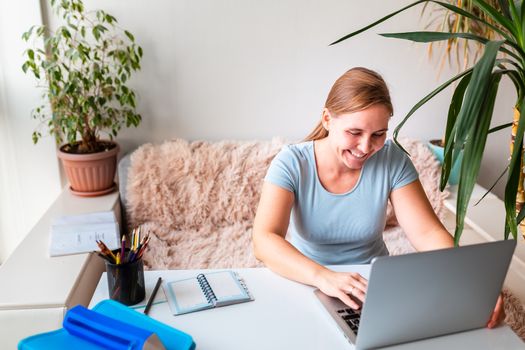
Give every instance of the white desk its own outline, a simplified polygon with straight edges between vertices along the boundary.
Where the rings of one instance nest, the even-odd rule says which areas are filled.
[[[150,311],[150,316],[158,320],[192,335],[197,345],[197,349],[229,350],[240,349],[263,350],[294,349],[353,349],[340,332],[335,323],[322,307],[312,292],[313,288],[282,278],[264,267],[256,269],[235,269],[244,279],[256,301],[207,310],[179,316],[172,316],[167,303],[155,304]],[[484,329],[396,346],[388,349],[492,349],[524,349],[525,346],[509,327],[503,326],[493,330]],[[203,270],[146,271],[146,287],[148,296],[156,280],[160,276],[165,280],[173,280],[194,276]],[[106,275],[103,274],[91,301],[90,307],[108,297]],[[333,269],[358,272],[367,277],[369,266],[338,266]]]
[[[99,197],[83,198],[72,195],[69,190],[65,189],[0,268],[0,349],[15,349],[20,340],[31,335],[60,328],[67,309],[78,304],[87,305],[92,295],[94,288],[104,269],[104,264],[93,254],[80,254],[50,258],[48,252],[50,224],[57,216],[109,210],[113,210],[120,219],[120,208],[118,192]]]

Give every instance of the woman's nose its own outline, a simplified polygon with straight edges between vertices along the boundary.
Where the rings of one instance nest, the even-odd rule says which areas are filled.
[[[370,138],[362,138],[358,147],[359,150],[363,153],[369,153],[369,152],[371,149],[371,142]]]

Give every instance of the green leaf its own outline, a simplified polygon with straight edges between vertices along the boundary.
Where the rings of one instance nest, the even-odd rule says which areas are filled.
[[[94,27],[96,27],[98,31],[103,32],[101,33],[108,31],[107,27],[104,26],[100,24],[99,24]]]
[[[515,5],[514,0],[509,0],[509,5],[511,17],[512,22],[515,22],[512,24],[519,25],[520,25],[521,22],[520,17],[520,13],[518,13],[518,11]],[[521,27],[515,26],[516,30],[519,30],[520,28]]]
[[[489,134],[500,130],[508,127],[512,126],[513,123],[511,122],[509,123],[503,124],[496,127],[492,128],[488,131]]]
[[[34,144],[37,144],[40,137],[41,136],[40,133],[39,133],[35,131],[35,132],[32,133],[32,140]]]
[[[415,32],[387,33],[382,33],[378,35],[390,38],[395,38],[413,41],[416,42],[422,42],[426,43],[431,42],[448,40],[452,38],[461,38],[470,40],[474,40],[480,42],[484,44],[490,40],[470,33],[452,33],[444,32],[422,31],[417,31]]]
[[[35,25],[34,25],[30,27],[29,30],[23,33],[22,38],[24,41],[28,41],[28,40],[30,37],[35,27]]]
[[[43,35],[45,30],[45,26],[39,26],[37,29],[37,33],[36,31],[37,36],[41,36]]]
[[[467,137],[468,130],[480,113],[479,112],[491,80],[490,77],[495,63],[497,52],[503,41],[492,41],[486,44],[484,54],[476,64],[473,70],[471,81],[465,94],[465,101],[458,116],[458,122],[454,125],[454,129],[451,133],[456,137],[447,139],[445,147],[445,153],[450,152],[450,148],[453,141],[455,143],[453,151],[452,160],[457,159]]]
[[[22,65],[22,69],[24,73],[27,73],[27,71],[29,67],[29,63],[27,62],[26,62]]]
[[[493,184],[485,193],[474,205],[475,206],[476,206],[489,194],[490,194],[496,185],[507,172],[508,171],[508,167],[505,167],[504,171],[501,174]]]
[[[469,85],[472,74],[471,72],[463,77],[453,93],[448,113],[445,135],[445,141],[453,137],[452,132],[462,105],[466,89]],[[456,162],[452,158],[452,151],[454,144],[452,140],[450,148],[444,150],[444,158],[442,166],[440,190],[443,191],[448,181],[452,166]]]
[[[61,27],[61,31],[62,35],[66,38],[71,39],[71,34],[67,28],[65,27]]]
[[[129,31],[125,30],[124,32],[127,37],[133,42],[135,41],[135,38],[134,37]]]
[[[100,39],[100,33],[99,29],[95,26],[94,28],[93,26],[92,33],[93,35],[97,41]]]
[[[525,18],[525,6],[523,6],[523,1],[520,1],[520,9],[521,19]],[[524,31],[525,30],[525,26],[523,26]]]
[[[495,73],[489,77],[488,88],[483,93],[482,105],[476,118],[473,118],[473,123],[469,126],[468,137],[465,143],[463,156],[460,173],[460,178],[458,187],[456,211],[456,228],[454,237],[455,245],[458,245],[464,225],[464,221],[469,201],[478,175],[492,117],[494,106],[499,84],[501,77],[501,73]],[[474,70],[471,83],[472,84],[476,82],[476,70]],[[466,98],[469,97],[467,92]]]
[[[419,42],[426,43],[430,42],[443,41],[455,38],[459,38],[476,41],[485,45],[489,40],[483,37],[468,33],[453,33],[443,32],[421,31],[417,31],[415,32],[389,33],[383,33],[378,35],[390,38],[394,38],[413,41],[414,42]],[[513,52],[502,46],[499,50],[521,62],[521,58]],[[504,44],[507,44],[519,50],[519,46],[512,42],[504,41]],[[507,59],[508,62],[512,62],[516,66],[516,62]]]

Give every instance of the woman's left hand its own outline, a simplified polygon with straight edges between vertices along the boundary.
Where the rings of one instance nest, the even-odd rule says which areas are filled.
[[[497,326],[503,321],[505,317],[504,306],[503,297],[501,293],[497,301],[495,308],[487,324],[488,329],[489,328],[493,328]]]

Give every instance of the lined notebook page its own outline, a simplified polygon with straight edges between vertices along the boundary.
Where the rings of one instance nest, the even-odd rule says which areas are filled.
[[[181,311],[187,309],[199,307],[210,304],[203,293],[199,284],[195,278],[188,279],[174,282],[168,284],[169,292],[175,297],[175,301],[177,308]]]
[[[236,299],[244,299],[243,297],[249,298],[249,297],[244,289],[241,285],[236,276],[233,272],[229,271],[223,271],[221,272],[205,274],[206,278],[214,293],[216,297],[218,302],[231,300]]]

